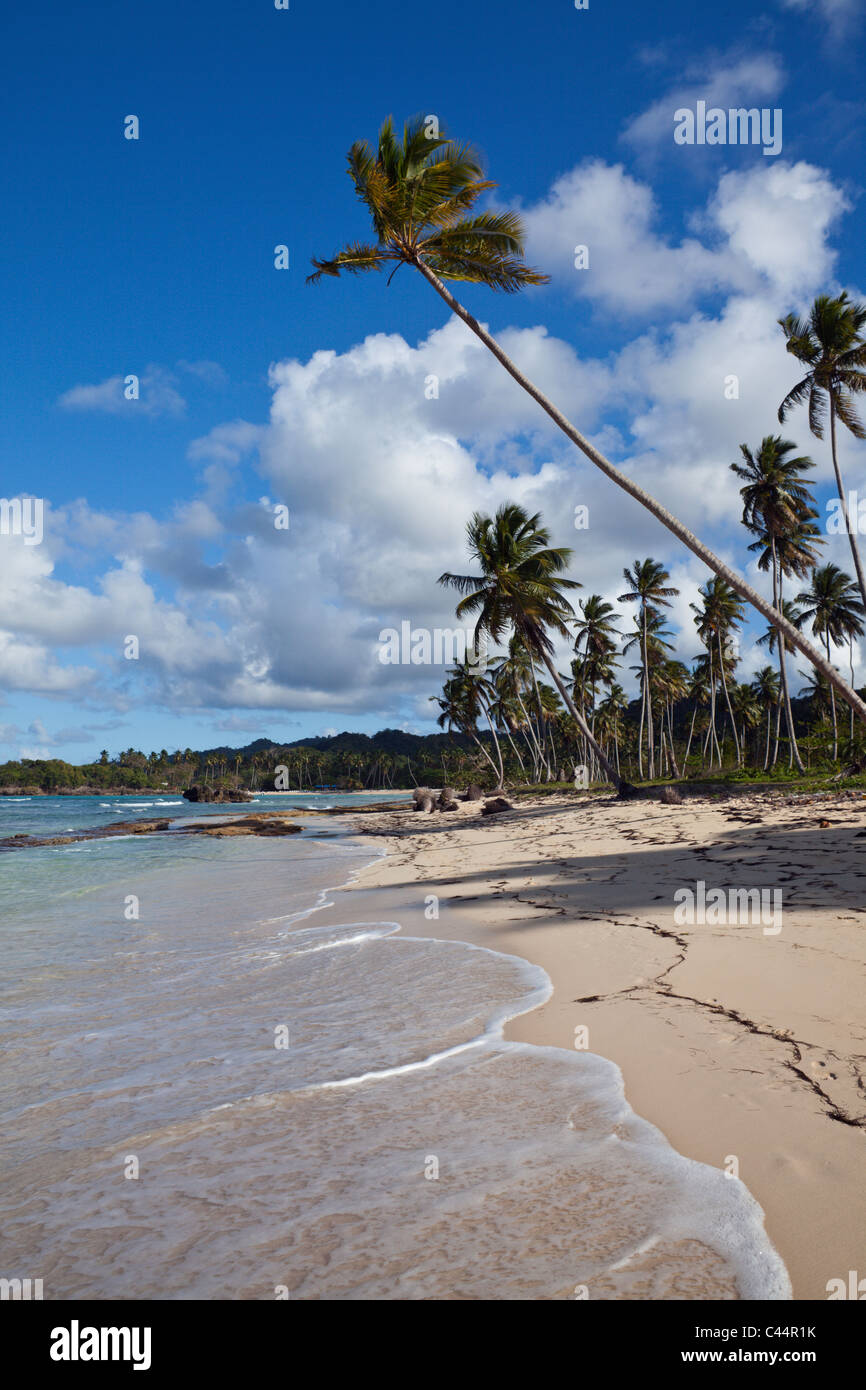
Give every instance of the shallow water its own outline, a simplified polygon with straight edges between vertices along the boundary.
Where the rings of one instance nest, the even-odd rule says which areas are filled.
[[[45,1298],[627,1298],[790,1297],[786,1273],[764,1235],[759,1210],[741,1183],[676,1154],[656,1130],[631,1115],[614,1065],[590,1054],[503,1042],[502,1023],[548,997],[548,977],[523,960],[459,943],[405,938],[396,922],[317,927],[314,906],[370,859],[370,850],[339,834],[334,820],[280,841],[147,837],[23,851],[0,860],[4,908],[1,1016],[6,1043],[1,1084],[0,1276],[43,1278]]]

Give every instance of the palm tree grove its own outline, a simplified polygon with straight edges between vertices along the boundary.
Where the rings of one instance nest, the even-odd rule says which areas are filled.
[[[741,445],[739,460],[718,461],[739,478],[745,549],[768,582],[766,595],[723,561],[632,477],[613,465],[520,370],[499,343],[450,291],[447,282],[463,282],[508,295],[547,281],[545,273],[525,264],[521,216],[508,210],[474,211],[478,199],[495,188],[471,147],[429,132],[421,118],[406,123],[401,138],[389,117],[374,148],[360,140],[348,152],[348,171],[356,193],[372,219],[373,240],[352,242],[331,258],[316,259],[310,280],[387,270],[389,282],[403,266],[417,272],[589,462],[639,503],[710,571],[693,604],[694,652],[678,660],[666,616],[679,593],[664,562],[647,555],[611,579],[610,597],[580,595],[579,559],[570,548],[552,546],[544,518],[505,498],[493,516],[475,514],[467,521],[465,541],[472,573],[445,572],[437,581],[458,596],[454,616],[473,621],[476,641],[486,640],[498,654],[484,665],[463,660],[450,669],[436,701],[439,726],[471,740],[477,775],[492,786],[611,785],[628,797],[640,782],[712,779],[855,779],[866,770],[866,689],[854,689],[854,644],[864,633],[866,594],[856,528],[837,454],[838,427],[866,439],[854,399],[866,389],[866,308],[842,294],[817,297],[807,318],[779,317],[780,343],[805,371],[780,404],[767,403],[782,425],[804,407],[811,436],[830,442],[829,460],[800,453],[796,443],[775,433]],[[812,485],[828,461],[832,466],[841,517],[849,539],[853,575],[822,559],[823,538]],[[739,644],[747,616],[766,623],[757,645],[766,648],[767,662],[746,678]],[[639,697],[627,700],[622,681],[634,676]]]

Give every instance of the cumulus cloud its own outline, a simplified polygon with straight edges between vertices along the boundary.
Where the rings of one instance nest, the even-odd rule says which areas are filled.
[[[492,512],[506,498],[541,512],[556,544],[574,547],[573,575],[590,591],[616,599],[624,566],[651,553],[667,562],[682,593],[670,614],[683,660],[697,651],[689,604],[708,575],[665,530],[580,456],[462,323],[452,318],[415,343],[398,334],[372,334],[344,352],[321,351],[271,367],[271,416],[261,424],[238,420],[219,425],[190,445],[190,457],[231,474],[256,450],[255,501],[211,487],[160,517],[99,512],[82,500],[47,511],[44,544],[27,547],[16,537],[0,537],[0,612],[14,615],[14,629],[0,635],[0,679],[7,688],[73,696],[106,709],[225,710],[224,731],[258,732],[254,711],[321,712],[324,719],[362,714],[392,726],[428,719],[442,669],[380,662],[378,634],[385,628],[455,629],[454,598],[435,584],[442,570],[466,568],[465,523],[474,510]],[[532,246],[543,249],[595,238],[602,252],[586,273],[570,272],[600,304],[673,310],[603,362],[538,327],[492,326],[520,367],[623,467],[737,567],[744,552],[737,481],[728,467],[740,447],[778,429],[774,410],[795,376],[775,320],[785,308],[800,308],[832,275],[831,229],[847,205],[825,173],[805,164],[777,163],[725,173],[678,244],[657,232],[652,190],[619,167],[593,162],[570,172],[528,216]],[[866,479],[863,447],[844,439],[841,448],[851,487]],[[802,420],[791,420],[790,435],[816,454],[816,475],[827,477],[826,461]],[[124,639],[138,638],[138,660],[123,658]],[[289,528],[275,526],[275,504],[289,508]],[[577,506],[588,508],[589,529],[574,529]],[[841,537],[826,552],[847,566]],[[581,236],[574,220],[593,218],[593,233]],[[68,580],[91,569],[90,582]]]
[[[231,465],[237,463],[255,449],[262,432],[261,427],[242,420],[237,420],[230,423],[220,425],[211,430],[208,434],[192,441],[186,454],[190,460],[222,463]]]
[[[629,316],[666,309],[682,313],[695,301],[723,293],[760,293],[769,288],[788,299],[832,273],[834,257],[827,238],[832,225],[850,204],[824,172],[806,163],[777,162],[724,173],[707,204],[690,219],[694,235],[673,242],[658,231],[658,209],[651,188],[619,166],[589,160],[556,181],[548,197],[525,211],[529,257],[574,293]],[[586,245],[590,260],[586,269],[574,268],[575,246]]]

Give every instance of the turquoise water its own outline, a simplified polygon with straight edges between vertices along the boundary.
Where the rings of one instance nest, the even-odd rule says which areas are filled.
[[[113,820],[124,821],[169,817],[181,820],[191,817],[201,819],[211,814],[230,815],[243,810],[283,810],[345,806],[410,798],[410,793],[378,793],[365,794],[314,793],[258,794],[252,803],[197,804],[187,801],[178,794],[159,796],[152,794],[120,796],[0,797],[0,838],[17,834],[45,836],[76,832],[93,827],[103,828]]]
[[[335,818],[309,821],[302,834],[280,839],[133,836],[0,854],[2,903],[0,1009],[4,1062],[0,1082],[0,1277],[42,1278],[45,1298],[450,1299],[790,1297],[787,1275],[764,1233],[760,1210],[740,1181],[675,1154],[660,1133],[630,1112],[617,1068],[599,1056],[504,1042],[502,1024],[550,996],[545,972],[518,958],[456,942],[407,938],[397,922],[354,920],[350,893],[339,925],[318,926],[316,912],[375,855]],[[94,799],[59,798],[2,810],[47,833],[90,821]],[[130,818],[125,798],[115,813]]]

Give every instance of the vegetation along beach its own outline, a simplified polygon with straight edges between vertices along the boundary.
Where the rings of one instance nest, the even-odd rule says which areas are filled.
[[[557,1302],[572,1305],[568,1326],[625,1371],[692,1362],[808,1362],[828,1376],[854,1340],[853,1311],[822,1306],[866,1300],[866,266],[860,233],[865,127],[856,81],[865,22],[857,0],[734,0],[724,16],[677,1],[411,9],[216,4],[206,16],[156,0],[144,24],[105,8],[12,19],[6,291],[17,339],[7,373],[5,490],[0,502],[0,1034],[0,1302],[55,1305],[17,1323],[24,1360],[130,1362],[137,1369],[208,1374],[236,1352],[270,1374],[320,1302]]]

